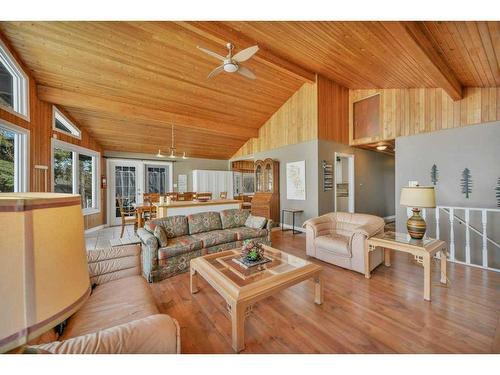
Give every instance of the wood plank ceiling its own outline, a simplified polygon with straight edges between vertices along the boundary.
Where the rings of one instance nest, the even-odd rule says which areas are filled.
[[[176,126],[176,147],[190,156],[227,159],[250,138],[256,136],[259,128],[304,82],[311,82],[318,73],[349,88],[388,88],[441,87],[454,99],[460,98],[462,86],[500,86],[499,63],[500,59],[499,22],[190,22],[1,22],[0,29],[17,51],[37,81],[40,98],[61,106],[108,150],[154,153],[160,148],[168,153],[171,123]],[[257,43],[261,49],[254,58],[244,64],[257,74],[257,80],[251,81],[239,75],[222,74],[208,81],[205,76],[217,65],[217,61],[196,49],[197,44],[225,55],[224,42],[232,41],[238,50]]]

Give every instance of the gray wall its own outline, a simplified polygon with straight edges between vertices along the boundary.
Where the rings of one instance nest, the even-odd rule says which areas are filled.
[[[400,190],[411,180],[416,180],[422,185],[432,185],[430,171],[434,163],[438,169],[438,181],[436,185],[437,204],[449,206],[487,208],[498,208],[494,190],[500,177],[500,121],[495,123],[483,124],[413,136],[396,138],[396,188],[397,230],[406,232],[406,208],[399,205]],[[488,217],[487,233],[495,242],[500,242],[500,213],[490,213]],[[464,260],[465,226],[455,221],[456,256],[460,260]],[[460,184],[463,170],[467,167],[471,172],[473,186],[469,199],[462,194]],[[471,233],[472,250],[472,259],[477,263],[481,262],[480,250],[482,249],[480,238],[477,234]],[[440,237],[447,242],[449,235],[449,217],[446,212],[440,212]],[[500,268],[500,249],[488,243],[490,264]],[[428,235],[435,236],[435,210],[427,210]],[[470,219],[473,226],[482,232],[482,227],[480,213],[472,213]],[[457,216],[464,218],[464,211],[456,211]]]
[[[377,216],[386,217],[395,215],[394,199],[395,173],[395,168],[394,157],[377,152],[360,149],[329,141],[320,140],[318,153],[319,173],[318,177],[319,195],[319,214],[323,214],[334,210],[334,191],[323,192],[323,178],[321,165],[321,161],[325,160],[329,163],[334,163],[334,158],[335,152],[351,154],[355,154],[355,212],[372,214]]]
[[[177,158],[173,163],[173,185],[177,186],[179,174],[186,174],[188,177],[188,191],[192,191],[192,171],[196,169],[205,170],[229,170],[229,161],[227,160],[208,159],[196,158],[181,159]],[[147,160],[153,160],[158,161],[159,159],[155,158],[154,155],[141,153],[118,152],[114,151],[106,151],[103,156],[117,158],[125,158]],[[163,161],[173,161],[167,158]],[[178,191],[175,186],[173,191]]]
[[[301,226],[304,221],[310,218],[318,216],[318,140],[314,140],[287,146],[263,152],[255,153],[254,160],[261,160],[267,158],[272,158],[280,162],[280,209],[287,208],[292,208],[304,210],[302,214],[296,214],[296,227]],[[305,159],[306,177],[306,200],[290,200],[286,199],[286,163],[291,162],[301,161]],[[285,222],[291,224],[291,217],[285,216]]]

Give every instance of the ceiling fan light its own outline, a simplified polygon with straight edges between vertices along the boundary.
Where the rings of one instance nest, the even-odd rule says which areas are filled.
[[[224,71],[228,72],[229,73],[233,73],[237,71],[239,66],[234,63],[230,62],[225,64],[224,65]]]

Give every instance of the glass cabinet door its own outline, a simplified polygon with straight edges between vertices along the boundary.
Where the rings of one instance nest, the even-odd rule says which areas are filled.
[[[255,178],[256,190],[257,192],[261,192],[262,190],[262,170],[260,165],[257,165],[255,171]]]
[[[268,164],[266,166],[265,172],[266,170],[266,190],[267,192],[271,192],[273,189],[273,176],[272,165]]]

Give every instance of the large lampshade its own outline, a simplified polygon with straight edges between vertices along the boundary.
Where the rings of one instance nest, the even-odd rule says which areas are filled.
[[[90,286],[84,238],[83,216],[78,195],[43,193],[8,193],[0,195],[0,330],[0,352],[5,352],[22,345],[63,321],[75,312],[86,300],[90,293]]]
[[[400,204],[408,207],[423,208],[433,208],[436,206],[435,199],[435,191],[434,187],[430,186],[419,186],[415,187],[405,187],[401,189]]]

